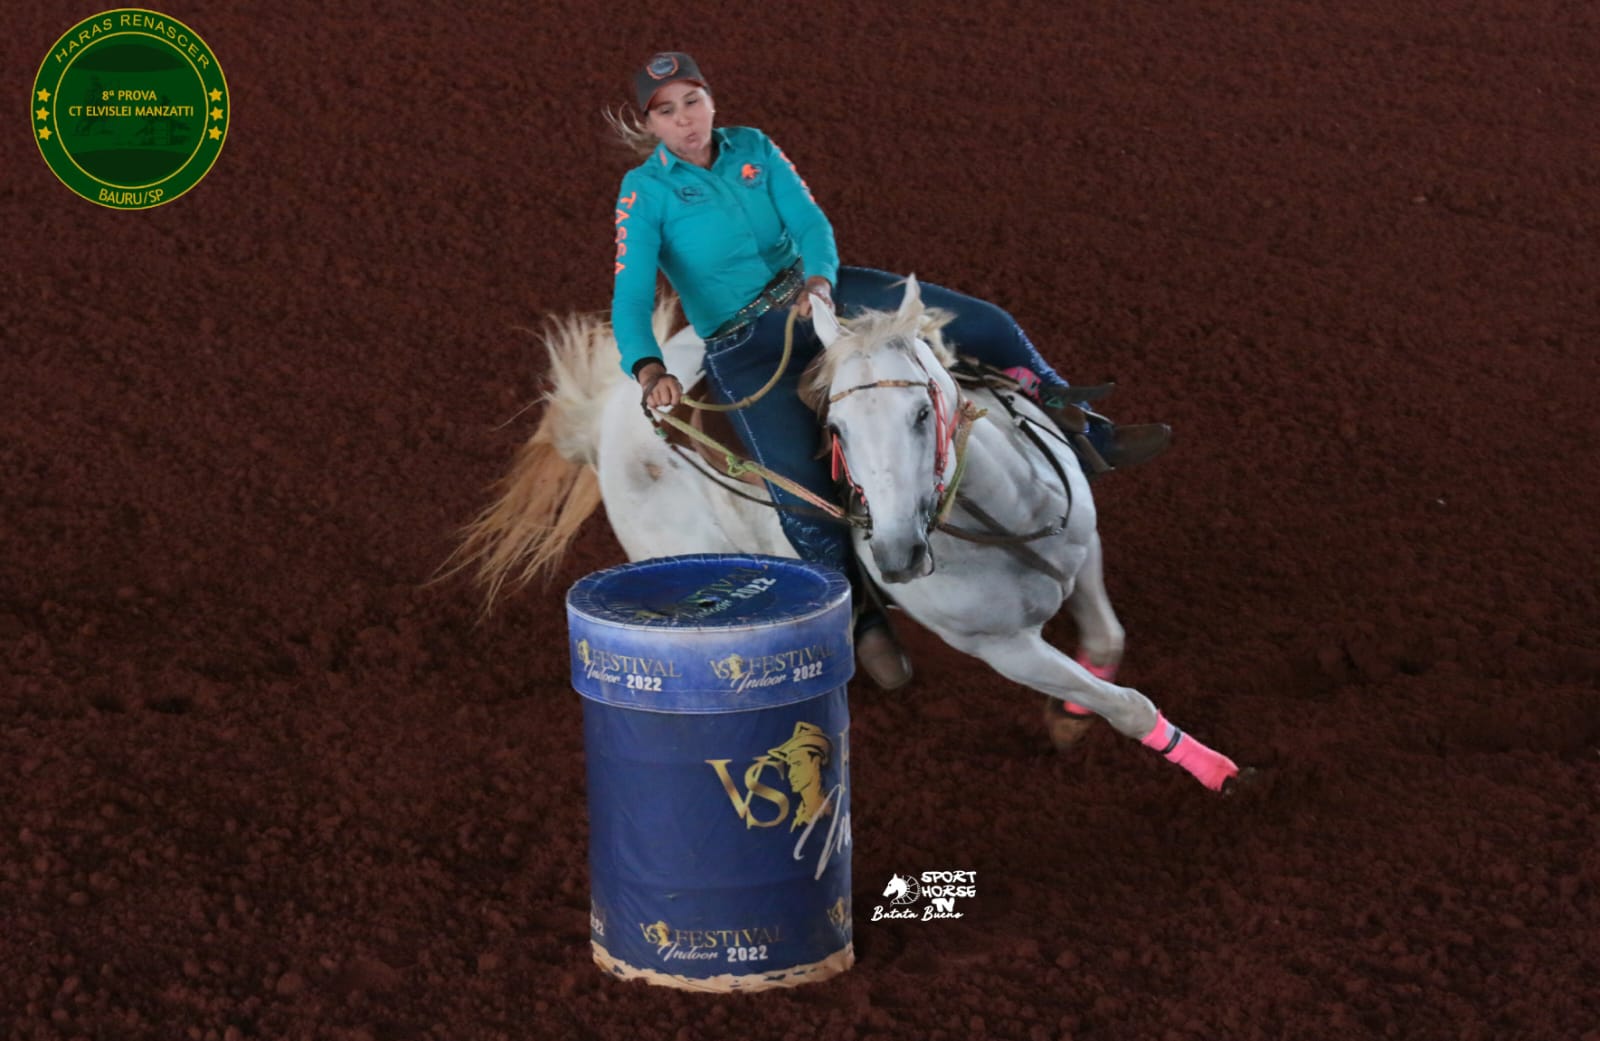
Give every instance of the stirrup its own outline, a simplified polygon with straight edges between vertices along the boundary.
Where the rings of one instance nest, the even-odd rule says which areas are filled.
[[[1115,469],[1094,446],[1085,433],[1073,433],[1070,437],[1071,444],[1081,463],[1090,477],[1102,475]]]
[[[1119,428],[1105,417],[1089,412],[1090,421],[1104,423],[1108,432],[1108,450],[1102,453],[1089,443],[1087,437],[1082,438],[1083,444],[1079,446],[1080,455],[1089,460],[1091,466],[1104,466],[1105,470],[1095,470],[1095,475],[1108,471],[1125,469],[1153,459],[1161,455],[1170,447],[1172,436],[1170,427],[1162,423],[1132,424]],[[1124,435],[1129,435],[1126,441],[1122,439]]]

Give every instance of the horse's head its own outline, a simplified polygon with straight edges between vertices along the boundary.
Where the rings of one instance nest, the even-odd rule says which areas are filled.
[[[806,374],[806,396],[823,418],[834,455],[836,475],[850,482],[869,518],[868,538],[874,561],[885,582],[900,583],[928,575],[934,568],[927,538],[957,464],[953,448],[962,401],[939,353],[944,350],[938,330],[949,318],[923,308],[916,279],[911,277],[897,312],[868,312],[840,323],[826,304],[814,297],[812,313],[816,332],[825,349]]]

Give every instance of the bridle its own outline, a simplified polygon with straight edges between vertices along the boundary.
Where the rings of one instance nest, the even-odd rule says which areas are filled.
[[[927,379],[885,379],[857,385],[834,393],[826,401],[819,415],[825,422],[828,407],[852,394],[871,389],[926,389],[936,420],[936,440],[933,479],[938,499],[925,527],[965,541],[1012,548],[1015,552],[1029,552],[1024,544],[1061,534],[1065,529],[1073,506],[1070,482],[1058,459],[1033,429],[1032,421],[1018,414],[1005,394],[984,379],[1013,420],[1052,467],[1068,498],[1061,518],[1025,534],[1007,532],[975,503],[957,494],[967,465],[966,447],[975,422],[988,413],[964,396],[957,384],[955,409],[945,410],[945,395],[920,358],[912,358]],[[747,495],[704,467],[681,444],[671,446],[685,461],[731,494],[783,512],[806,512],[872,534],[872,521],[864,491],[854,480],[837,433],[830,434],[832,478],[850,489],[846,508],[841,508],[799,483],[752,460],[744,459],[699,429],[669,414],[660,416],[641,402],[642,409],[663,438],[665,425],[725,456],[726,477],[737,478],[752,472],[809,504],[809,508],[783,504]],[[949,524],[948,517],[958,501],[990,530],[978,531]],[[954,467],[947,479],[946,472],[953,457]],[[792,333],[792,314],[785,341]]]
[[[944,523],[955,502],[957,490],[965,471],[967,442],[974,422],[986,413],[963,396],[957,387],[955,408],[946,409],[945,395],[937,380],[927,372],[920,359],[914,359],[927,378],[923,380],[901,379],[884,379],[856,385],[834,393],[825,400],[828,407],[857,392],[878,389],[926,389],[935,421],[935,451],[933,477],[937,502],[929,517],[926,530],[930,532]],[[862,527],[869,536],[872,530],[870,510],[863,490],[854,479],[837,432],[830,432],[831,471],[833,479],[849,487],[849,509],[853,526]]]
[[[958,490],[966,465],[966,444],[974,422],[988,413],[957,391],[957,407],[947,416],[943,407],[943,393],[931,375],[926,381],[898,379],[876,381],[851,387],[829,396],[828,405],[858,391],[877,388],[927,388],[937,421],[934,473],[939,501],[927,524],[927,533],[937,530],[964,541],[1003,547],[1013,552],[1027,554],[1043,565],[1025,544],[1061,534],[1066,529],[1073,506],[1071,483],[1059,460],[1034,430],[1032,421],[1018,414],[1006,394],[995,394],[1016,425],[1052,467],[1067,499],[1060,519],[1023,534],[1007,532],[977,504],[963,497],[959,501],[990,530],[978,531],[948,523],[948,517],[958,498]],[[832,478],[849,486],[849,522],[871,534],[871,519],[864,492],[852,477],[837,433],[831,435]],[[957,463],[948,483],[943,474],[952,453]],[[985,378],[985,386],[995,389]]]

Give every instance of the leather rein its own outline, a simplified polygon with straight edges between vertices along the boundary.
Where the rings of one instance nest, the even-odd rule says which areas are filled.
[[[1017,425],[1052,466],[1068,500],[1060,520],[1025,534],[971,530],[950,523],[947,518],[958,501],[982,521],[989,521],[987,514],[959,492],[967,461],[966,447],[976,421],[988,414],[958,391],[955,408],[946,413],[943,394],[932,375],[925,381],[895,379],[874,381],[842,390],[827,398],[828,407],[851,394],[871,389],[927,389],[937,425],[933,473],[938,500],[927,527],[969,542],[1000,546],[1021,544],[1057,535],[1065,530],[1073,503],[1070,482],[1058,459],[1034,430],[1034,422],[1016,411],[1005,392],[980,375],[985,386],[992,391]],[[737,479],[751,472],[802,499],[826,519],[871,533],[872,523],[863,490],[853,480],[837,433],[829,437],[833,479],[846,483],[851,490],[852,508],[842,508],[787,477],[738,454],[713,437],[670,414],[657,413],[645,404],[651,387],[645,387],[640,405],[661,438],[666,438],[665,425],[723,455],[727,477]],[[763,388],[743,400],[727,405],[681,399],[691,408],[729,412],[748,406],[773,388],[790,362],[796,313],[792,310],[785,325],[785,351],[776,372]],[[723,483],[719,476],[705,469],[679,444],[670,447],[725,490],[779,511],[812,512],[751,496]],[[948,482],[943,476],[952,456],[955,464]]]

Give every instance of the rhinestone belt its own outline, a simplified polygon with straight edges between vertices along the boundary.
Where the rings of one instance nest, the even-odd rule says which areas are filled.
[[[796,297],[804,282],[802,267],[798,262],[774,278],[752,301],[741,308],[718,328],[709,339],[716,339],[728,336],[761,317],[773,308],[785,306]]]

